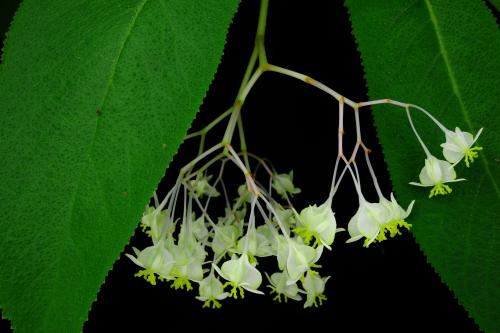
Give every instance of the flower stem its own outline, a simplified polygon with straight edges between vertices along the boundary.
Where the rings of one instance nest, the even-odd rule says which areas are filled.
[[[416,130],[416,129],[411,118],[410,111],[409,112],[409,107],[408,105],[405,107],[409,122],[412,129],[422,147],[424,151],[427,156],[428,157],[432,156],[429,151],[425,144]]]

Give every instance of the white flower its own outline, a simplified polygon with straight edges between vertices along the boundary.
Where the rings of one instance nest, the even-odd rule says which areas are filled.
[[[175,279],[171,286],[176,289],[183,289],[185,286],[187,291],[192,289],[190,281],[199,282],[203,277],[203,271],[202,266],[206,256],[206,253],[203,245],[198,242],[192,233],[186,232],[187,228],[183,224],[178,236],[178,245],[170,244],[169,248],[175,260],[175,264],[171,272],[171,277]]]
[[[196,179],[190,181],[190,184],[196,196],[201,198],[204,194],[205,195],[209,197],[216,197],[220,195],[220,194],[216,189],[215,187],[209,184],[209,180],[213,177],[210,175],[211,176],[202,175],[198,175]]]
[[[205,224],[205,220],[203,216],[202,216],[192,222],[192,231],[197,240],[202,241],[200,240],[205,240],[208,236],[208,230]]]
[[[471,133],[462,131],[456,126],[455,132],[448,130],[445,131],[446,142],[440,145],[443,149],[443,154],[446,160],[452,164],[456,164],[462,160],[465,156],[465,162],[467,167],[469,167],[471,162],[478,157],[478,151],[482,150],[482,147],[472,147],[477,140],[481,133],[483,129],[482,127],[479,131],[474,138]]]
[[[276,191],[279,194],[284,198],[286,198],[288,192],[291,195],[297,194],[301,192],[301,188],[296,188],[293,184],[293,171],[289,171],[291,172],[288,174],[274,174],[272,178],[272,186]]]
[[[309,270],[306,275],[302,282],[303,287],[307,294],[307,298],[305,303],[304,308],[310,307],[314,305],[316,307],[322,305],[323,301],[327,300],[327,297],[323,293],[325,289],[325,285],[330,277],[321,278],[317,272]]]
[[[279,269],[286,270],[288,277],[287,284],[292,284],[299,280],[307,270],[314,266],[321,256],[323,249],[322,244],[315,249],[312,247],[305,245],[300,237],[299,238],[286,240],[287,239],[279,239],[278,246],[278,252],[277,256]]]
[[[302,237],[303,237],[306,244],[309,244],[312,237],[316,238],[315,246],[320,243],[329,249],[334,240],[335,235],[337,231],[337,226],[335,217],[329,202],[326,202],[318,207],[315,205],[304,208],[299,215],[298,222],[299,227],[295,228],[294,231]]]
[[[166,210],[161,211],[152,207],[148,206],[145,210],[142,217],[141,221],[141,225],[143,230],[147,235],[151,237],[154,243],[155,243],[160,239],[163,228],[166,235],[171,235],[175,229],[175,223],[170,220],[168,211]]]
[[[265,273],[268,279],[271,284],[267,286],[271,289],[271,293],[277,293],[273,300],[276,300],[281,303],[281,296],[284,296],[284,302],[286,303],[289,298],[298,301],[302,300],[302,297],[298,294],[300,289],[298,287],[296,283],[291,284],[287,284],[288,278],[287,274],[283,272],[276,272],[271,275],[271,277]]]
[[[197,299],[204,302],[203,308],[210,307],[210,303],[212,303],[212,308],[219,308],[222,306],[218,301],[225,299],[229,294],[223,291],[224,287],[220,280],[214,276],[213,271],[205,278],[199,282],[199,296],[196,296]]]
[[[378,203],[372,203],[362,200],[358,209],[354,216],[351,219],[348,225],[348,231],[351,237],[347,242],[348,243],[356,241],[364,237],[366,238],[364,246],[366,247],[374,241],[380,231],[380,226],[384,223],[389,220],[390,210],[385,205]]]
[[[240,253],[244,252],[246,240],[248,237],[248,247],[247,252],[251,259],[254,257],[265,257],[269,256],[273,254],[273,250],[269,241],[265,234],[262,233],[263,228],[261,227],[256,229],[254,228],[250,229],[244,237],[240,238],[237,244],[237,249]]]
[[[290,233],[290,229],[294,228],[297,222],[295,217],[299,215],[292,209],[288,208],[284,208],[280,205],[276,205],[275,210],[276,215],[273,216],[272,220],[275,225],[281,225],[284,229],[284,233],[285,231],[288,236]]]
[[[238,187],[238,193],[239,197],[236,200],[237,203],[242,203],[244,202],[251,203],[252,194],[248,189],[248,185],[245,183]]]
[[[411,212],[414,202],[413,200],[405,211],[396,201],[392,192],[390,201],[384,198],[381,199],[380,203],[370,203],[363,200],[358,210],[349,223],[348,230],[351,237],[347,242],[353,242],[358,240],[363,237],[367,237],[366,238],[363,246],[367,247],[373,242],[380,242],[387,239],[386,232],[389,232],[391,238],[401,233],[398,228],[403,227],[409,230],[412,225],[404,221]]]
[[[202,266],[205,256],[205,252],[201,247],[197,250],[191,250],[186,246],[181,246],[173,246],[171,250],[175,260],[175,264],[171,272],[171,276],[175,279],[171,286],[176,289],[182,289],[186,286],[186,290],[192,290],[192,286],[189,280],[199,282],[203,277],[203,271]]]
[[[243,253],[239,258],[235,255],[233,255],[232,259],[224,262],[220,269],[214,264],[213,266],[220,276],[221,276],[229,282],[223,286],[230,285],[233,287],[229,295],[230,296],[236,299],[238,298],[237,294],[239,289],[241,298],[244,298],[244,293],[243,288],[251,292],[259,294],[263,294],[263,292],[257,290],[262,282],[262,278],[261,274],[249,261],[247,254]]]
[[[375,240],[376,241],[380,242],[387,239],[386,236],[386,232],[389,232],[390,237],[394,237],[402,234],[398,228],[403,227],[408,230],[413,226],[404,220],[408,217],[412,210],[415,200],[411,202],[406,210],[405,210],[399,205],[394,197],[393,193],[391,193],[391,199],[390,201],[384,198],[383,197],[380,203],[388,208],[389,214],[388,219],[380,226],[380,230]]]
[[[240,236],[240,229],[234,225],[221,225],[215,227],[215,234],[213,238],[211,246],[216,255],[218,256],[222,255],[225,251],[235,251],[236,249],[237,241]]]
[[[429,194],[429,198],[439,194],[444,195],[452,192],[452,189],[447,185],[445,183],[462,181],[466,179],[456,179],[456,173],[452,165],[446,161],[437,159],[437,158],[431,155],[425,161],[425,165],[422,169],[419,176],[420,183],[410,182],[411,185],[426,187],[433,187]]]
[[[136,264],[144,269],[135,274],[136,277],[143,277],[153,285],[156,285],[156,278],[155,273],[159,275],[161,279],[169,277],[172,268],[175,262],[172,255],[165,247],[163,241],[159,241],[156,245],[150,246],[141,251],[133,247],[136,257],[126,254],[126,256],[132,260]]]

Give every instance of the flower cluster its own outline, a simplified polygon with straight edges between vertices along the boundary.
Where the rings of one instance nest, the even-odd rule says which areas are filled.
[[[261,289],[263,277],[258,264],[267,257],[275,257],[277,271],[270,274],[264,272],[275,299],[281,302],[290,299],[300,301],[305,296],[305,307],[321,305],[326,298],[323,293],[327,277],[320,277],[317,263],[323,252],[324,247],[330,249],[338,230],[335,218],[329,203],[307,207],[299,213],[293,207],[286,207],[273,198],[273,194],[286,198],[301,191],[292,182],[293,173],[285,174],[272,173],[270,178],[271,188],[269,192],[260,187],[247,175],[247,182],[236,189],[238,194],[231,205],[227,206],[223,215],[215,219],[208,214],[208,205],[212,197],[220,196],[216,186],[221,182],[210,183],[211,176],[199,174],[179,180],[161,203],[157,202],[156,207],[147,206],[141,221],[142,229],[151,239],[152,245],[140,251],[134,248],[135,256],[126,254],[132,261],[142,268],[136,275],[155,285],[158,281],[171,281],[172,288],[192,290],[195,283],[199,286],[197,299],[204,302],[204,307],[219,308],[226,297],[243,298],[246,291],[258,294],[264,293]],[[184,201],[182,214],[177,219],[175,212],[182,191]],[[236,159],[236,165],[244,164],[229,146],[231,153],[230,158]],[[256,217],[264,222],[256,226]],[[207,260],[208,255],[212,255],[212,260]]]
[[[319,306],[327,299],[324,293],[329,276],[321,276],[319,262],[325,250],[331,250],[337,233],[345,230],[338,227],[332,207],[334,196],[345,174],[349,174],[357,191],[359,207],[348,223],[349,243],[364,239],[364,247],[400,235],[402,230],[413,227],[406,221],[412,210],[415,200],[405,209],[397,202],[392,192],[388,198],[382,193],[370,162],[369,149],[361,142],[356,145],[350,159],[346,159],[340,149],[335,165],[330,194],[322,204],[311,204],[298,212],[290,199],[302,191],[293,183],[293,172],[277,173],[271,165],[255,155],[236,152],[230,144],[221,143],[203,152],[182,169],[175,184],[160,203],[155,193],[155,205],[146,207],[141,220],[142,229],[151,240],[152,245],[142,250],[134,249],[135,255],[126,255],[142,269],[135,275],[154,285],[159,281],[169,282],[173,289],[198,290],[197,299],[203,302],[203,307],[219,308],[225,298],[243,299],[246,292],[264,294],[266,289],[262,288],[263,278],[268,279],[267,289],[276,301],[304,301],[304,307]],[[410,123],[427,156],[424,167],[420,174],[420,183],[411,183],[420,186],[433,186],[430,196],[452,192],[447,183],[458,180],[453,166],[465,158],[467,166],[475,158],[480,147],[472,147],[481,131],[475,137],[458,129],[453,132],[445,130],[447,142],[442,145],[445,160],[439,160],[431,154],[416,131],[407,108]],[[365,160],[379,199],[371,203],[365,196],[357,163],[353,162],[360,147],[365,151]],[[241,172],[245,182],[233,188],[225,186],[223,174],[228,162]],[[265,260],[275,261],[275,271],[263,272],[261,263]],[[213,202],[224,197],[224,207],[216,214]],[[207,172],[218,163],[220,168],[216,179]],[[265,170],[265,182],[257,180],[256,172],[259,168]],[[359,120],[356,116],[357,137],[361,137]]]
[[[425,110],[419,107],[414,106],[417,110],[421,111],[430,117],[433,122],[442,130],[445,136],[445,142],[441,144],[444,160],[439,159],[431,154],[429,150],[420,137],[413,124],[409,110],[409,104],[406,109],[411,126],[426,155],[425,164],[419,175],[420,182],[410,182],[411,185],[426,187],[432,187],[429,196],[431,198],[437,195],[445,195],[451,193],[453,189],[445,183],[464,181],[465,179],[461,178],[457,179],[456,172],[454,168],[458,163],[464,160],[467,167],[478,157],[478,153],[483,147],[473,146],[482,132],[482,127],[474,137],[471,133],[462,131],[457,126],[454,131],[449,130],[434,117]]]
[[[277,302],[304,301],[304,307],[321,306],[326,299],[325,286],[330,277],[320,275],[320,258],[332,248],[337,233],[345,230],[338,227],[332,207],[335,195],[345,175],[349,175],[355,185],[359,207],[346,226],[349,236],[348,243],[364,239],[364,247],[401,234],[401,230],[413,227],[406,220],[412,211],[414,200],[404,210],[391,192],[389,197],[382,193],[369,158],[370,151],[363,142],[359,117],[359,108],[377,104],[391,104],[406,109],[409,122],[426,155],[425,164],[419,175],[420,182],[410,184],[432,188],[429,197],[450,193],[449,183],[458,181],[454,167],[463,159],[467,167],[477,158],[481,147],[474,146],[482,130],[474,136],[457,128],[453,131],[449,130],[428,112],[418,106],[387,99],[356,103],[306,75],[268,63],[264,45],[264,28],[268,1],[263,1],[258,26],[259,36],[233,106],[201,130],[188,135],[186,139],[200,137],[199,155],[181,169],[176,182],[161,201],[154,194],[154,205],[146,207],[141,220],[142,229],[151,240],[151,245],[141,250],[134,248],[134,255],[126,254],[141,269],[136,275],[155,285],[158,281],[169,283],[172,288],[190,291],[197,287],[197,300],[203,302],[203,307],[220,308],[222,300],[244,298],[246,292],[262,294],[267,290]],[[293,172],[279,173],[266,161],[248,152],[240,113],[248,93],[265,71],[279,73],[299,80],[328,94],[338,102],[338,148],[329,195],[323,203],[309,205],[298,212],[291,200],[302,191],[293,183]],[[445,133],[445,141],[442,145],[444,161],[432,155],[415,128],[410,113],[411,108],[424,113]],[[343,147],[344,123],[344,110],[347,105],[354,111],[356,143],[348,159]],[[378,197],[373,203],[362,185],[358,164],[358,154],[362,150]],[[209,149],[205,149],[205,134],[229,116],[223,139]],[[224,173],[228,164],[240,171],[244,180],[236,187],[225,186]],[[231,143],[237,125],[241,150],[237,153]],[[262,261],[274,262],[274,271],[264,272]],[[265,176],[258,177],[257,170],[264,170]],[[262,287],[264,273],[268,289]],[[218,174],[211,171],[219,165]]]

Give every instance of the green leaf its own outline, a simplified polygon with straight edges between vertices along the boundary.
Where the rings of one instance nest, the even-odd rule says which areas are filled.
[[[484,131],[478,142],[484,148],[479,159],[468,170],[462,164],[456,167],[458,177],[468,178],[467,182],[452,184],[453,193],[447,197],[427,198],[428,190],[407,185],[409,181],[417,181],[425,156],[410,129],[404,110],[393,106],[381,106],[374,108],[375,122],[396,193],[403,203],[417,199],[411,218],[416,239],[433,267],[485,332],[500,332],[500,240],[499,236],[500,196],[499,184],[500,166],[499,106],[500,102],[500,33],[491,14],[481,1],[459,0],[392,1],[346,0],[363,61],[371,99],[390,98],[419,105],[429,111],[451,129],[457,127],[475,133],[483,126]],[[445,142],[443,133],[426,117],[412,111],[417,128],[435,156],[443,156],[439,144]]]
[[[26,0],[19,9],[9,33],[0,70],[0,150],[1,162],[0,221],[0,304],[16,332],[79,332],[107,272],[137,226],[142,212],[192,121],[220,60],[228,26],[238,4],[237,0],[226,1],[140,0],[44,1]]]

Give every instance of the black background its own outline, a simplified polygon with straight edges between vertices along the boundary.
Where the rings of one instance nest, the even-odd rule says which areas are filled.
[[[133,276],[137,269],[124,255],[114,265],[99,293],[84,326],[84,332],[118,332],[158,330],[165,331],[200,329],[223,331],[314,330],[355,332],[368,330],[391,332],[479,332],[478,328],[426,261],[411,235],[406,232],[403,236],[363,249],[362,243],[344,244],[348,233],[340,233],[331,252],[325,253],[320,261],[322,275],[331,275],[326,290],[327,302],[320,308],[303,309],[302,303],[279,304],[270,297],[247,293],[244,300],[225,300],[221,310],[202,309],[202,303],[194,298],[196,292],[175,291],[164,284],[153,286]],[[327,197],[336,153],[337,103],[332,98],[296,80],[272,73],[265,73],[251,92],[242,110],[249,151],[271,160],[279,172],[295,171],[295,184],[303,191],[295,198],[294,203],[298,209],[310,204],[322,204]],[[338,1],[301,2],[297,1],[271,0],[266,40],[269,62],[301,72],[321,81],[345,96],[358,101],[367,99],[363,70],[351,30],[346,8]],[[260,1],[247,0],[242,2],[231,26],[222,62],[193,126],[197,130],[232,104],[252,48]],[[378,145],[370,113],[362,113],[362,126],[366,144],[373,150],[372,158],[383,192],[389,196],[391,186],[381,150]],[[333,207],[339,226],[344,227],[356,210],[357,198],[350,183],[346,180],[335,198]],[[197,142],[186,142],[180,149],[159,187],[160,194],[173,184],[178,168],[196,156]],[[0,8],[2,37],[7,28],[18,1],[6,1]],[[148,243],[138,228],[124,252],[131,253],[131,245],[143,248]],[[346,112],[346,130],[347,150],[351,147],[354,130],[351,112]],[[364,181],[367,197],[376,200],[369,181]],[[9,332],[9,321],[1,320],[0,332]],[[222,129],[216,129],[210,136],[216,140],[222,135]],[[242,183],[241,177],[226,182]]]

